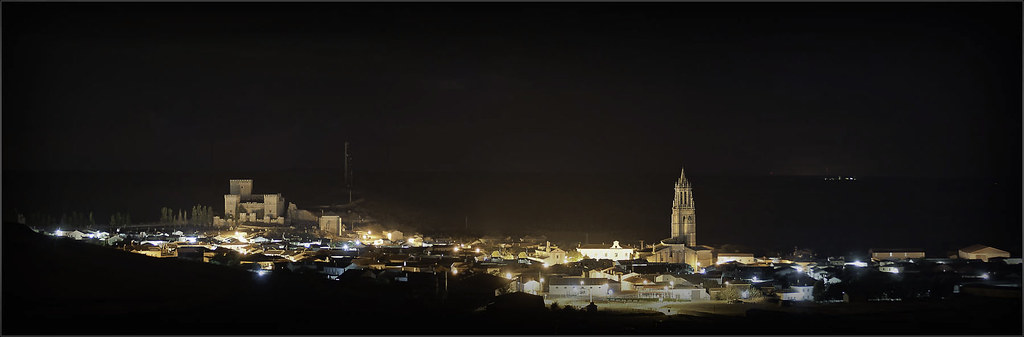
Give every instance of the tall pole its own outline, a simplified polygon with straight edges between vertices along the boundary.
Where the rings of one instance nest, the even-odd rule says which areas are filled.
[[[349,203],[353,202],[352,201],[352,174],[350,144],[346,141],[344,144],[344,157],[345,161],[344,165],[345,175],[345,185],[349,195]]]

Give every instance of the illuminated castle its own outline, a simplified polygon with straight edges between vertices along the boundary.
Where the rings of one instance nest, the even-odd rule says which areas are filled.
[[[225,224],[231,226],[248,222],[254,222],[280,224],[285,224],[286,203],[281,193],[271,194],[252,194],[253,180],[249,179],[231,179],[229,183],[229,194],[224,195],[224,220],[215,218],[215,223],[222,221],[221,225]]]

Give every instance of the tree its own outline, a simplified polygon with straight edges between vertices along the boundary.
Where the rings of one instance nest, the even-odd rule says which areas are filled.
[[[174,221],[173,210],[170,208],[166,207],[162,207],[161,210],[161,214],[160,223],[165,224],[169,224],[173,222]]]
[[[95,221],[94,220],[93,213],[91,210],[88,215],[88,222],[90,227],[92,227],[96,225]]]
[[[566,257],[571,261],[577,261],[582,260],[583,256],[579,251],[575,250],[571,250],[566,253]]]
[[[241,254],[233,250],[220,248],[222,249],[217,249],[215,254],[210,260],[211,263],[228,266],[236,266],[240,263]]]
[[[669,265],[669,272],[677,275],[692,274],[694,273],[694,268],[688,264],[681,263],[679,264],[673,264]]]
[[[722,300],[733,300],[741,298],[741,293],[738,287],[728,287],[717,293],[719,294],[717,299]]]
[[[751,286],[749,292],[748,299],[755,300],[761,300],[765,298],[765,296],[763,292],[762,292],[760,288],[753,286]]]
[[[822,280],[817,280],[814,284],[812,291],[813,296],[815,301],[820,301],[824,299],[824,295],[828,287]]]

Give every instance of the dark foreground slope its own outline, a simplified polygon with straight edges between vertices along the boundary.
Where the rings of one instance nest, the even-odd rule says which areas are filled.
[[[993,334],[1019,334],[1021,330],[1021,299],[995,299],[964,297],[949,302],[916,304],[884,313],[830,315],[802,312],[770,312],[748,309],[744,317],[629,314],[601,311],[592,316],[578,311],[551,312],[543,309],[530,313],[470,312],[470,308],[450,308],[392,287],[343,288],[336,282],[294,274],[276,273],[262,277],[248,272],[215,265],[170,259],[157,259],[68,240],[45,237],[17,224],[5,223],[3,233],[3,317],[2,334],[464,334],[538,334],[573,333],[602,334],[642,333],[667,334],[860,334],[864,333]]]
[[[239,333],[333,333],[356,332],[373,333],[382,327],[371,322],[408,315],[410,310],[416,310],[415,318],[433,319],[444,312],[437,310],[423,310],[428,304],[411,301],[400,292],[360,291],[342,288],[325,280],[309,279],[301,275],[275,274],[264,276],[216,265],[170,259],[156,259],[104,247],[42,236],[20,225],[6,223],[3,232],[3,334],[128,333],[132,334]],[[407,332],[401,326],[387,326],[385,333]]]

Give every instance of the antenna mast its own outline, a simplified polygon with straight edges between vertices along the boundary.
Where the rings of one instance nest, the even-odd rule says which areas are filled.
[[[352,172],[351,159],[350,144],[346,141],[344,144],[344,151],[345,169],[344,176],[345,186],[348,191],[349,199],[349,203],[353,202],[352,201]]]

